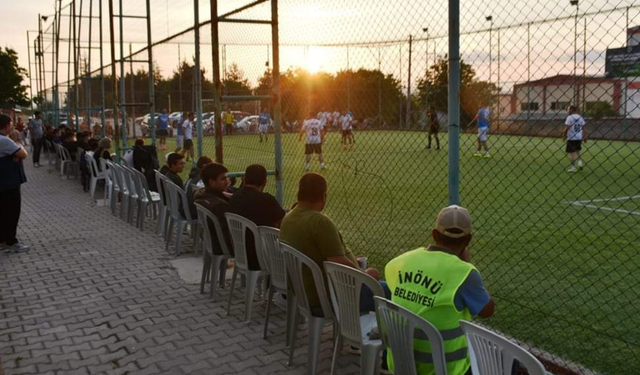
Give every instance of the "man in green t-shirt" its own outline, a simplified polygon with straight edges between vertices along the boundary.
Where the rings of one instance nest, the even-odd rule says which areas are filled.
[[[323,270],[323,261],[329,261],[345,265],[353,268],[360,269],[356,258],[349,248],[345,246],[342,236],[331,219],[322,213],[327,203],[327,182],[322,175],[314,173],[307,173],[300,179],[297,206],[285,216],[282,222],[280,232],[280,241],[293,247],[312,259]],[[304,275],[305,289],[312,309],[320,307],[320,303],[310,271]],[[373,300],[371,291],[363,289],[360,303],[361,311],[373,311]],[[380,276],[379,271],[373,268],[369,268],[363,271],[378,280]],[[390,295],[385,283],[380,282],[388,296]]]

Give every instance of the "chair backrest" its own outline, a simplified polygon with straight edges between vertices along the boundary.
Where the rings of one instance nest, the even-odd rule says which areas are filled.
[[[287,276],[286,267],[279,241],[279,229],[266,226],[259,226],[258,229],[262,242],[262,254],[265,262],[268,263],[268,271],[271,277],[270,280],[275,287],[280,290],[287,290]]]
[[[164,186],[164,181],[163,177],[164,177],[160,171],[154,169],[154,173],[156,182],[156,186],[161,199],[160,200],[160,204],[163,206],[168,206],[167,201],[167,195]]]
[[[381,286],[375,279],[359,270],[336,263],[332,262],[324,262],[324,267],[328,280],[332,306],[338,322],[341,335],[350,341],[361,342],[362,338],[360,319],[360,299],[362,286],[365,285],[373,292],[374,296],[384,297],[384,293]]]
[[[169,211],[172,217],[176,220],[187,220],[191,221],[192,219],[185,191],[165,176],[161,176],[164,182],[165,193],[167,197]],[[182,207],[182,211],[181,213],[180,207]]]
[[[321,306],[322,311],[324,318],[333,318],[334,314],[330,304],[328,300],[322,271],[318,265],[310,258],[291,246],[280,242],[280,247],[282,251],[288,273],[291,281],[296,302],[299,308],[310,312],[309,300],[304,285],[304,269],[308,269],[314,282]]]
[[[70,153],[68,150],[68,149],[63,146],[59,146],[63,161],[71,162],[72,160]]]
[[[466,335],[468,346],[472,356],[476,360],[472,363],[474,374],[481,375],[510,375],[511,373],[514,360],[517,360],[520,364],[526,368],[529,375],[545,375],[546,373],[542,364],[531,354],[516,344],[497,334],[479,326],[469,322],[461,321],[461,326]]]
[[[134,173],[134,169],[129,167],[126,165],[121,165],[124,175],[125,180],[126,178],[126,184],[127,182],[130,194],[130,195],[135,196],[139,196],[141,192],[138,189],[138,184],[136,175]]]
[[[203,206],[197,203],[195,204],[198,215],[198,220],[203,229],[204,235],[205,247],[210,254],[220,254],[231,256],[231,253],[224,238],[224,235],[221,223],[213,213]],[[208,222],[212,223],[216,232],[217,242],[213,242],[209,228]],[[215,252],[213,248],[217,245],[221,251]]]
[[[122,166],[114,162],[112,162],[113,170],[116,177],[117,182],[120,188],[121,193],[129,195],[129,190],[128,185],[125,179],[124,170],[123,172]]]
[[[261,270],[269,272],[268,263],[264,258],[264,252],[262,249],[262,242],[257,225],[250,220],[242,216],[231,213],[225,213],[226,218],[234,249],[235,259],[236,265],[245,270],[248,270],[248,262],[246,242],[246,231],[248,230],[252,232],[254,239],[256,252]]]
[[[144,175],[139,171],[133,168],[129,168],[130,173],[134,180],[136,192],[140,198],[146,198],[150,203],[152,200],[151,194],[147,185],[146,179]]]
[[[390,350],[393,359],[394,373],[406,375],[417,375],[414,351],[414,337],[418,336],[429,340],[431,351],[431,358],[434,369],[436,375],[447,375],[447,370],[442,336],[436,327],[426,320],[393,302],[375,295],[376,316],[382,339],[385,344]]]
[[[103,162],[104,164],[103,169],[105,165],[108,169],[110,176],[112,179],[114,187],[117,191],[121,191],[122,190],[121,186],[118,172],[115,163],[109,160],[105,159],[100,159],[102,164]]]
[[[102,176],[100,176],[100,172],[97,164],[95,160],[91,154],[85,153],[85,160],[86,162],[89,166],[90,171],[93,178],[100,178],[107,174],[106,173],[104,166],[103,168],[104,172]]]

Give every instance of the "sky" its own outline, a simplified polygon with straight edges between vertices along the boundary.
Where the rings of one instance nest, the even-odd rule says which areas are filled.
[[[281,70],[300,67],[313,71],[335,72],[342,69],[377,68],[395,76],[407,86],[409,73],[409,34],[413,37],[411,64],[412,72],[412,89],[435,57],[443,57],[447,51],[447,5],[441,0],[324,0],[280,0]],[[490,0],[461,1],[461,51],[463,60],[471,64],[482,79],[499,81],[503,92],[508,92],[514,83],[557,74],[572,74],[574,69],[575,9],[568,1]],[[580,14],[588,14],[578,20],[578,74],[582,73],[584,57],[587,75],[600,75],[604,73],[604,55],[607,48],[624,46],[626,19],[625,7],[629,7],[629,25],[633,27],[640,18],[640,0],[580,0]],[[253,84],[265,71],[269,53],[270,31],[268,26],[227,24],[220,27],[220,38],[226,52],[226,64],[237,63]],[[20,64],[27,69],[27,30],[38,30],[38,14],[49,15],[54,14],[54,0],[23,0],[4,7],[0,31],[0,45],[14,48],[19,54]],[[152,32],[154,40],[159,40],[193,25],[193,0],[152,0]],[[189,33],[154,49],[154,58],[164,76],[171,75],[180,59],[191,60],[194,54],[193,33]],[[138,20],[126,20],[123,26],[125,43],[130,43],[134,51],[140,48],[146,37],[145,24]],[[210,28],[202,28],[201,63],[210,77],[211,65]],[[124,0],[126,14],[144,15],[144,0]],[[247,18],[264,19],[269,16],[268,2],[240,15]],[[246,4],[249,0],[221,0],[219,14]],[[210,18],[209,1],[201,0],[200,13],[201,22]],[[107,0],[103,0],[105,20],[103,29],[108,53]],[[61,36],[68,37],[68,16],[62,18]],[[66,61],[67,47],[63,41],[60,48],[61,61]],[[86,19],[82,29],[84,44],[89,39]],[[94,47],[98,40],[97,25],[95,20],[92,39]],[[66,65],[61,65],[60,82],[67,79]],[[94,51],[91,70],[98,68],[98,59]],[[500,39],[500,73],[498,77],[498,34]],[[88,0],[84,0],[83,15],[88,15]],[[488,15],[493,16],[493,25],[489,33],[491,23],[484,18]],[[396,43],[366,44],[383,41],[396,41]],[[51,54],[45,63],[50,71]],[[45,30],[51,23],[51,17],[44,24]],[[87,50],[82,50],[83,59],[88,57]],[[134,69],[142,68],[143,64],[135,64]],[[584,50],[586,21],[586,55]],[[111,59],[105,52],[105,63]],[[62,0],[65,7],[71,0]],[[46,85],[52,82],[49,74]],[[538,22],[560,18],[556,21]]]

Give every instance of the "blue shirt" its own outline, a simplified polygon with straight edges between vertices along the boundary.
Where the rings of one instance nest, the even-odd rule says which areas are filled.
[[[159,129],[164,130],[166,130],[168,126],[169,118],[168,114],[162,114],[158,116]]]
[[[259,117],[259,121],[260,125],[268,125],[269,123],[269,117],[270,117],[268,113],[260,113]]]
[[[458,290],[454,298],[454,304],[459,311],[463,310],[465,307],[469,309],[470,313],[474,316],[478,315],[490,300],[490,296],[484,286],[483,281],[478,271],[472,270],[467,278]]]
[[[183,125],[184,120],[181,116],[178,121],[177,130],[177,135],[180,136],[184,135],[183,132],[182,123]]]
[[[480,108],[477,113],[478,116],[477,123],[478,128],[488,128],[489,126],[490,111],[488,107],[483,107],[485,108]]]

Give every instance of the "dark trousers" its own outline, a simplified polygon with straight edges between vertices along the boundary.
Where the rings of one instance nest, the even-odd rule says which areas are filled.
[[[9,246],[11,246],[18,242],[16,235],[21,209],[21,200],[20,187],[8,190],[0,191],[0,243],[4,243]]]
[[[33,143],[33,163],[40,163],[40,156],[43,145],[43,138],[37,139],[34,138],[32,141]]]

